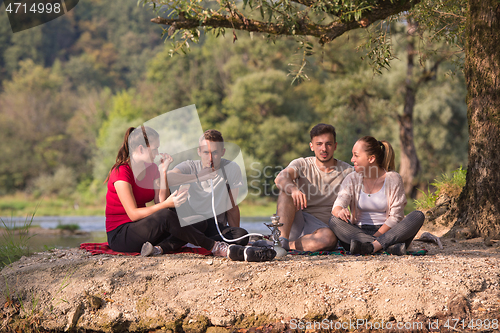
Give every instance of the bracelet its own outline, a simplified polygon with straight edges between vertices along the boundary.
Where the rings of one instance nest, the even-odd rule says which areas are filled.
[[[197,174],[195,174],[197,181],[197,183],[200,183],[199,179]]]

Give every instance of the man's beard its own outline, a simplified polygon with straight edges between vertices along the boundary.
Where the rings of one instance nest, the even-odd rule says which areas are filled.
[[[317,155],[316,157],[320,162],[325,163],[331,161],[333,159],[333,155],[331,156],[330,157],[330,158],[323,160],[319,157]]]

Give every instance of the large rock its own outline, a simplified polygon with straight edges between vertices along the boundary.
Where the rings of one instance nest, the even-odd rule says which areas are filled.
[[[2,270],[3,280],[0,291],[9,300],[1,310],[4,320],[0,324],[0,330],[20,326],[20,322],[43,329],[58,331],[85,330],[101,332],[142,332],[150,330],[187,332],[224,331],[222,327],[256,327],[270,324],[282,327],[317,322],[333,324],[350,320],[360,320],[404,322],[445,315],[450,307],[449,302],[458,295],[471,304],[470,317],[498,316],[498,297],[500,293],[498,269],[500,262],[497,246],[487,247],[480,242],[446,240],[444,252],[440,252],[434,245],[424,244],[432,251],[428,255],[419,257],[411,256],[287,256],[282,259],[264,263],[233,262],[225,259],[186,254],[161,256],[149,258],[102,255],[91,256],[82,250],[72,249],[40,253],[11,264]]]

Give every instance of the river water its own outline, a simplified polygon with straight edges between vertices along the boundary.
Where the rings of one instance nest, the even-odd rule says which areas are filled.
[[[31,225],[46,229],[53,229],[60,225],[64,225],[77,224],[80,228],[79,230],[88,232],[88,234],[76,236],[60,236],[48,235],[44,233],[37,235],[35,230],[35,235],[29,239],[29,246],[31,251],[39,251],[54,248],[61,248],[78,247],[81,243],[88,242],[106,242],[105,223],[105,216],[45,216],[43,217],[34,217]],[[266,235],[270,234],[269,229],[262,223],[271,221],[269,217],[249,217],[245,218],[241,218],[241,227],[246,229],[249,233],[258,233]],[[18,217],[1,217],[2,221],[9,227],[22,227],[27,219]],[[0,239],[0,244],[5,240]]]

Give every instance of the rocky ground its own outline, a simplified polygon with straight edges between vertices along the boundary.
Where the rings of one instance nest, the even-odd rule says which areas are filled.
[[[182,332],[279,331],[299,329],[342,331],[371,331],[381,327],[399,331],[444,331],[447,324],[451,331],[499,331],[500,311],[500,243],[494,240],[443,238],[443,249],[432,243],[413,242],[412,251],[424,248],[430,252],[424,256],[291,256],[264,263],[233,262],[226,259],[188,254],[166,255],[148,258],[90,254],[80,249],[52,250],[25,257],[3,269],[0,291],[6,301],[0,311],[0,331],[38,331],[133,332]],[[446,231],[439,223],[427,223],[422,230],[441,235]]]

